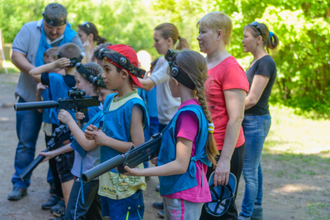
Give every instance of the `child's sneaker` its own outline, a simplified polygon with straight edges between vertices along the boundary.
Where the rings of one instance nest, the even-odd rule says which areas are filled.
[[[165,214],[164,215],[164,210],[160,210],[160,212],[159,210],[157,214],[159,218],[164,218]]]
[[[61,200],[58,196],[54,195],[52,195],[48,201],[42,204],[42,209],[47,210],[51,209],[54,206]]]
[[[56,205],[52,207],[50,211],[51,211],[51,212],[54,216],[59,217],[63,214],[65,213],[65,204],[63,200],[60,200]]]

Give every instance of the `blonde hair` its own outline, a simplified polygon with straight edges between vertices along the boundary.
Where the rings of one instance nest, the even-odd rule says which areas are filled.
[[[178,39],[179,41],[179,42],[176,47],[176,49],[181,50],[185,48],[189,48],[189,44],[188,41],[180,36],[178,30],[176,26],[170,23],[164,23],[159,25],[153,30],[158,31],[160,31],[161,36],[165,39],[171,38],[173,40],[173,44],[175,45],[177,41]]]
[[[223,33],[224,37],[223,38],[226,46],[229,46],[230,42],[230,39],[233,27],[232,22],[229,16],[222,12],[218,11],[214,11],[205,15],[200,19],[198,21],[196,25],[198,29],[200,26],[201,28],[206,27],[211,29],[215,32],[220,29]]]
[[[196,94],[198,102],[202,108],[208,122],[208,123],[212,123],[212,119],[206,102],[204,84],[207,78],[207,74],[208,72],[206,59],[199,53],[194,51],[188,50],[184,50],[178,54],[176,58],[176,62],[179,67],[189,76],[194,83],[196,87]],[[208,133],[208,136],[205,148],[206,148],[206,153],[208,158],[215,167],[216,164],[216,157],[219,153],[216,146],[213,135],[212,133]]]

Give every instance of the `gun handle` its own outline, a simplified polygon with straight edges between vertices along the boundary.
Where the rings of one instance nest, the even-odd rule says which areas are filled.
[[[34,169],[38,166],[45,157],[46,156],[39,155],[38,157],[33,160],[19,176],[19,177],[23,182],[25,178],[31,174]],[[44,152],[48,152],[50,150],[47,148]]]

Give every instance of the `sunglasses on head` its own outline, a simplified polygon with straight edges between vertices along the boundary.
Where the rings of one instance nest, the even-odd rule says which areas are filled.
[[[89,30],[90,26],[88,22],[85,22],[80,25],[85,26],[86,26]]]
[[[263,34],[260,27],[258,22],[256,20],[254,23],[253,21],[250,25],[254,27],[256,27],[256,28],[262,37],[263,35]]]

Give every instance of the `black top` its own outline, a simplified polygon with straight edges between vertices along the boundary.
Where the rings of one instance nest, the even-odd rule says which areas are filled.
[[[269,114],[269,107],[268,103],[269,97],[271,93],[272,88],[275,81],[277,69],[276,71],[276,65],[274,61],[271,56],[267,55],[256,61],[252,67],[246,70],[246,74],[249,84],[250,89],[251,89],[252,81],[253,81],[254,75],[263,75],[268,77],[269,79],[268,83],[265,88],[259,100],[256,105],[249,109],[245,111],[246,116],[247,115],[264,115]]]

